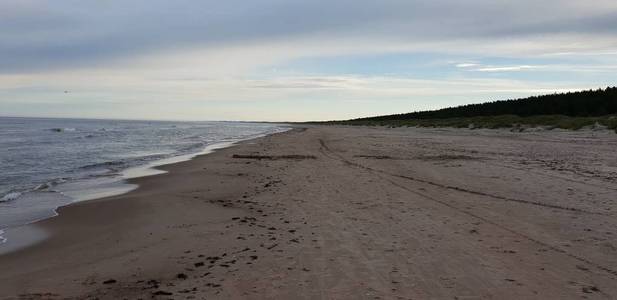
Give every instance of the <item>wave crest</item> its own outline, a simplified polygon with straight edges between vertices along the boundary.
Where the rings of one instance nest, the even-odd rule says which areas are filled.
[[[74,128],[51,128],[48,130],[55,132],[72,132],[77,130]]]
[[[15,200],[21,196],[23,194],[20,192],[8,192],[10,193],[6,194],[1,198],[0,197],[0,202],[7,202]]]

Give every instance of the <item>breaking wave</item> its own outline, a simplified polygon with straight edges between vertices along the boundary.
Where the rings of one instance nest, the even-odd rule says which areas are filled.
[[[0,202],[7,202],[15,200],[21,196],[23,194],[20,192],[10,192],[6,194],[1,198],[0,197]]]

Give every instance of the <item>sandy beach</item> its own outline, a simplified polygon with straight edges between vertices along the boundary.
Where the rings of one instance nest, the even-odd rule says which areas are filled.
[[[74,204],[60,209],[59,216],[31,225],[50,234],[48,239],[30,247],[0,256],[0,299],[414,299],[617,299],[617,134],[607,131],[551,131],[516,133],[500,130],[333,127],[315,126],[259,138],[188,161],[162,167],[170,173],[131,180],[141,187],[124,195]]]

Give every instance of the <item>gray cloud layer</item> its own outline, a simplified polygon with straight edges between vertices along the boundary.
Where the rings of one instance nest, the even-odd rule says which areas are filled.
[[[544,1],[531,0],[509,1],[481,0],[468,1],[450,0],[422,1],[368,0],[306,1],[290,0],[218,1],[180,0],[174,1],[152,0],[102,1],[59,0],[55,1],[5,0],[0,3],[0,73],[15,73],[101,64],[114,59],[131,57],[135,55],[195,46],[215,47],[232,43],[251,41],[255,42],[311,35],[392,39],[414,42],[447,40],[452,38],[487,39],[564,34],[617,34],[617,4],[613,1],[548,0]]]

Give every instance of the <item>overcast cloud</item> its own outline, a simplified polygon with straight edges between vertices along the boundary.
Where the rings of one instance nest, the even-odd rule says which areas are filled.
[[[294,101],[288,97],[312,98],[343,103],[354,96],[349,86],[335,86],[352,94],[341,98],[322,86],[332,87],[332,78],[361,78],[372,89],[373,101],[392,104],[389,110],[412,110],[418,107],[434,107],[429,102],[448,105],[472,101],[479,93],[450,90],[450,102],[426,96],[419,99],[411,89],[406,104],[398,96],[395,100],[383,84],[384,80],[421,80],[430,77],[433,86],[452,87],[450,81],[464,78],[495,83],[493,75],[499,73],[501,82],[508,81],[520,88],[516,94],[495,93],[489,96],[514,96],[541,90],[596,87],[611,83],[606,68],[612,72],[617,64],[617,1],[594,0],[502,1],[489,0],[385,1],[351,0],[319,1],[269,0],[245,1],[150,0],[146,1],[68,1],[0,0],[0,115],[44,115],[45,111],[32,108],[37,101],[50,101],[56,104],[58,112],[68,102],[55,93],[66,88],[83,93],[80,101],[87,103],[133,95],[122,104],[135,109],[135,101],[141,96],[193,103],[204,110],[204,119],[273,119],[271,115],[252,115],[240,112],[218,115],[207,113],[214,105],[233,108],[237,102],[253,97],[262,101]],[[428,57],[435,71],[423,64],[411,64],[407,73],[388,74],[371,72],[353,73],[347,68],[325,71],[298,67],[297,61],[307,58],[357,57],[357,63],[378,67],[395,54],[402,64],[420,54]],[[99,110],[94,114],[84,109],[83,114],[89,116],[115,117],[112,111]],[[269,92],[261,95],[234,93],[239,87]],[[285,83],[306,92],[301,96],[283,91]],[[585,72],[585,76],[552,75],[565,69],[569,72]],[[365,115],[375,112],[373,104],[353,114]],[[279,103],[281,116],[295,107]],[[164,116],[144,111],[144,117],[160,118]],[[327,116],[352,117],[347,111]],[[169,118],[190,118],[180,112]],[[306,82],[307,77],[324,80]],[[372,77],[377,84],[368,84]]]

